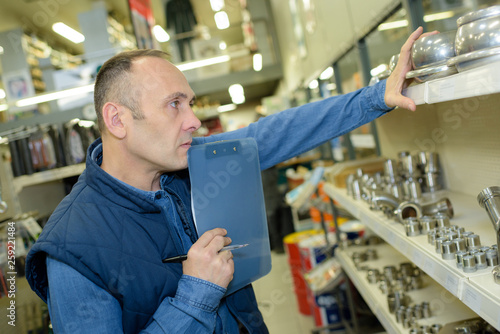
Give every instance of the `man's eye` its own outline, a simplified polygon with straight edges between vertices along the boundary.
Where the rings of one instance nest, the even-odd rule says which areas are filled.
[[[171,106],[175,108],[178,108],[179,104],[179,101],[174,101],[170,103]]]

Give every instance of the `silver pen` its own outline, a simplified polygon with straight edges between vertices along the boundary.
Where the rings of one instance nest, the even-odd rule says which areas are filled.
[[[162,260],[163,263],[179,263],[185,261],[187,258],[187,254],[183,255],[175,256],[174,257],[168,258]],[[223,247],[219,252],[230,250],[233,250],[245,247],[249,245],[250,244],[240,244],[238,245],[231,245]]]
[[[222,248],[219,252],[230,250],[233,250],[245,247],[249,245],[250,244],[240,244],[238,245],[229,245]]]

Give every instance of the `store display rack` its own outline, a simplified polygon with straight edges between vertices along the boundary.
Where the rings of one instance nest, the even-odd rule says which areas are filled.
[[[346,190],[327,183],[324,187],[325,193],[336,201],[367,227],[387,242],[425,272],[439,284],[445,288],[472,310],[498,330],[500,330],[500,285],[495,284],[492,274],[492,266],[473,273],[466,273],[457,267],[454,260],[443,260],[440,254],[436,253],[434,246],[428,243],[426,235],[407,237],[403,225],[393,219],[387,218],[382,212],[371,210],[368,204],[362,200],[356,200],[347,194]],[[471,231],[480,236],[481,245],[490,246],[496,244],[496,234],[486,212],[477,204],[477,200],[472,196],[446,191],[441,191],[426,199],[430,201],[444,197],[449,197],[455,211],[455,217],[449,222],[460,227],[464,227],[466,231]]]
[[[437,103],[465,98],[492,94],[500,92],[500,61],[462,72],[446,77],[410,86],[403,91],[403,95],[412,98],[417,105]]]
[[[378,269],[382,273],[385,266],[398,266],[402,263],[408,262],[408,259],[388,244],[385,243],[374,246],[358,246],[336,251],[336,257],[367,304],[377,317],[388,333],[408,333],[409,329],[404,327],[402,323],[398,323],[394,313],[390,313],[389,308],[387,295],[383,293],[377,284],[369,283],[366,270],[358,270],[352,259],[352,252],[361,252],[369,248],[377,251],[377,259],[360,263],[371,269]],[[428,302],[431,310],[431,317],[417,320],[418,326],[431,326],[435,324],[439,324],[443,326],[457,321],[471,319],[479,316],[463,304],[458,301],[456,297],[452,296],[441,286],[430,277],[423,274],[423,287],[420,289],[404,292],[410,299],[410,305],[419,304],[423,302]]]
[[[79,163],[81,164],[71,165],[54,169],[39,172],[29,175],[24,175],[14,178],[13,181],[14,189],[16,193],[20,193],[24,187],[26,187],[34,185],[63,179],[69,177],[76,176],[81,174],[85,168],[85,163]]]

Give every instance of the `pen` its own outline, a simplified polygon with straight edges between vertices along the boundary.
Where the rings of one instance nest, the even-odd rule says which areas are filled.
[[[177,263],[185,261],[187,258],[187,254],[185,255],[181,255],[163,259],[162,262],[165,263]],[[219,252],[230,250],[233,250],[245,247],[249,245],[250,244],[240,244],[238,245],[231,245],[223,247]]]

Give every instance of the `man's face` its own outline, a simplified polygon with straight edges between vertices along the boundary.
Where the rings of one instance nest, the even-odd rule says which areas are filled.
[[[130,110],[126,116],[128,120],[127,125],[127,148],[133,159],[146,172],[167,172],[187,168],[187,150],[191,147],[192,133],[199,128],[201,124],[192,111],[192,106],[195,96],[183,74],[173,65],[164,59],[152,57],[145,57],[134,61],[132,69],[132,84],[141,90],[141,95],[139,101],[141,111],[144,115],[144,119],[133,119]]]

